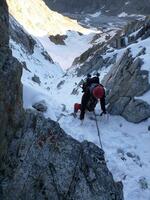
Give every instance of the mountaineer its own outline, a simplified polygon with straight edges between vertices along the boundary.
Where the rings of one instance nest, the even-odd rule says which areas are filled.
[[[100,102],[100,104],[102,111],[101,115],[104,114],[106,114],[105,101],[105,91],[104,87],[99,81],[99,73],[97,73],[97,75],[93,77],[91,77],[88,73],[86,81],[83,85],[82,87],[83,91],[83,95],[81,100],[81,104],[75,103],[74,106],[74,113],[76,114],[78,111],[79,110],[81,111],[80,116],[80,120],[83,120],[86,110],[90,111],[88,112],[94,111],[95,108],[98,102]]]

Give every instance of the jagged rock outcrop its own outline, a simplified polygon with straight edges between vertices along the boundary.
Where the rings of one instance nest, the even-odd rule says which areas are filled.
[[[122,56],[119,61],[115,64],[114,65],[110,71],[104,78],[102,82],[106,87],[108,89],[107,93],[107,97],[106,99],[108,104],[109,104],[107,109],[111,114],[120,115],[122,116],[129,121],[132,122],[138,123],[150,117],[150,105],[145,102],[141,100],[136,99],[136,97],[142,96],[144,93],[150,90],[149,77],[149,72],[145,70],[141,70],[142,61],[139,57],[135,58],[133,58],[131,54],[129,48]]]
[[[143,40],[149,37],[150,37],[150,18],[149,16],[142,20],[135,20],[128,23],[127,24],[119,34],[116,34],[110,45],[111,46],[115,48],[122,48],[128,46],[130,44],[136,43],[140,37]]]
[[[18,22],[16,22],[16,20],[12,17],[14,16],[10,16],[9,21],[10,21],[9,25],[9,29],[11,37],[17,44],[19,44],[17,43],[21,44],[28,54],[33,54],[34,52],[34,47],[36,43],[34,39],[22,29],[20,24],[20,26],[18,26]]]
[[[47,110],[47,106],[45,100],[41,100],[41,101],[35,103],[31,106],[34,108],[38,111],[42,112],[46,112]]]
[[[64,41],[67,37],[67,35],[62,35],[56,34],[58,35],[52,36],[53,35],[49,36],[49,38],[54,44],[59,45],[65,45],[65,42]]]
[[[115,63],[116,59],[116,55],[115,55],[112,57],[105,57],[104,59],[103,55],[106,55],[106,51],[109,49],[109,45],[112,44],[113,41],[116,40],[116,33],[115,36],[109,37],[109,39],[104,42],[99,43],[95,45],[94,45],[78,57],[75,59],[72,65],[72,67],[74,67],[77,74],[77,76],[81,76],[86,74],[91,73],[94,71],[98,71],[99,70],[103,68],[101,67],[107,67],[110,65]],[[100,34],[99,37],[101,37]]]
[[[23,115],[22,100],[22,86],[20,82],[22,72],[21,68],[21,64],[16,60],[18,59],[13,58],[12,55],[11,51],[8,46],[9,44],[9,37],[8,30],[9,24],[8,20],[9,20],[8,16],[7,7],[5,1],[1,1],[0,8],[0,25],[1,29],[0,34],[0,139],[0,171],[2,170],[1,165],[6,156],[7,152],[8,145],[14,135],[15,132],[19,126],[20,122],[21,119]]]
[[[47,5],[52,9],[61,12],[65,12],[74,13],[79,12],[77,13],[84,12],[91,13],[102,10],[102,13],[109,15],[116,15],[121,13],[122,12],[126,12],[130,14],[149,14],[150,6],[150,1],[148,0],[141,1],[133,0],[128,1],[120,0],[112,0],[108,1],[102,0],[92,0],[94,1],[88,0],[84,0],[77,2],[79,1],[73,0],[44,0]]]
[[[147,17],[143,20],[136,20],[129,23],[121,30],[117,30],[115,34],[112,36],[108,35],[110,34],[108,33],[105,38],[106,38],[105,42],[103,42],[95,44],[90,48],[75,59],[71,67],[75,67],[78,76],[84,75],[91,72],[100,70],[103,67],[107,67],[115,63],[116,62],[116,58],[117,54],[112,57],[103,56],[108,52],[109,52],[110,47],[112,47],[112,51],[115,49],[120,49],[126,47],[131,44],[136,43],[139,38],[141,39],[145,39],[149,37],[150,35],[150,17]],[[97,34],[93,40],[93,42],[98,39],[102,37],[101,34]],[[143,54],[145,50],[144,49],[140,52],[141,56]]]
[[[24,123],[23,132],[18,131],[10,147],[9,156],[10,168],[16,169],[14,175],[10,173],[8,178],[2,183],[2,198],[7,200],[26,199],[34,200],[36,199],[41,200],[45,199],[62,200],[68,200],[72,199],[77,200],[81,200],[85,199],[90,200],[123,200],[122,185],[120,182],[116,183],[114,182],[111,174],[108,170],[104,158],[104,152],[95,145],[86,141],[80,143],[64,133],[57,123],[49,119],[46,120],[41,114],[37,114],[29,110],[26,115]]]
[[[122,182],[115,183],[111,174],[107,168],[104,156],[104,152],[95,145],[85,141],[81,144],[69,136],[61,129],[57,123],[49,119],[45,119],[42,115],[30,110],[24,113],[22,103],[22,98],[21,71],[22,66],[12,55],[8,45],[9,40],[8,33],[8,16],[7,7],[5,1],[2,1],[0,5],[0,25],[1,29],[0,36],[0,89],[0,144],[0,199],[5,200],[28,200],[44,200],[48,199],[59,200],[70,200],[72,199],[81,200],[85,199],[90,200],[123,200]]]
[[[41,49],[41,53],[44,57],[44,58],[52,63],[54,63],[54,62],[50,56],[47,52],[42,45],[42,44],[37,43],[36,39],[32,34],[32,36],[27,33],[23,27],[23,26],[20,25],[19,22],[14,19],[14,17],[9,14],[9,27],[10,39],[17,44],[15,45],[17,46],[21,46],[23,52],[24,51],[25,51],[27,55],[33,54],[36,47],[39,47]],[[22,62],[23,68],[29,71],[30,71],[27,67],[25,62]],[[15,48],[14,46],[13,48]]]

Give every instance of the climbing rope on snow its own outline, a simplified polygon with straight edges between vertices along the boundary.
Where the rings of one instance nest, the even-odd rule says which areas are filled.
[[[96,125],[99,139],[99,141],[101,149],[103,149],[102,143],[101,136],[99,128],[97,119],[96,114],[94,109],[93,113],[94,113]]]

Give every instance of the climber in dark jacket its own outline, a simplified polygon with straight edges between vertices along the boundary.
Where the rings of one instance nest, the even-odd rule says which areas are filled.
[[[97,83],[93,83],[88,87],[87,88],[82,97],[81,103],[81,107],[80,120],[83,120],[84,118],[85,112],[86,110],[90,111],[94,111],[94,107],[95,108],[98,101],[99,100],[100,100],[101,110],[102,108],[102,113],[106,114],[105,103],[105,91],[103,85]]]
[[[100,84],[99,79],[99,74],[97,74],[97,76],[91,78],[91,76],[87,76],[86,82],[84,83],[82,88],[84,93],[82,97],[81,104],[76,103],[74,106],[74,113],[77,113],[78,110],[81,110],[80,116],[80,120],[83,120],[84,118],[85,112],[86,110],[90,111],[94,111],[95,108],[98,101],[99,99],[100,101],[100,103],[102,111],[101,115],[102,114],[106,114],[105,103],[105,90],[103,86],[103,85]]]

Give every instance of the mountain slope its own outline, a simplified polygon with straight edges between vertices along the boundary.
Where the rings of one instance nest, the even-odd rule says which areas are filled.
[[[99,71],[101,74],[101,78],[104,78],[103,83],[107,89],[107,95],[106,99],[108,106],[108,111],[112,114],[122,115],[126,120],[137,123],[150,117],[150,103],[148,99],[144,101],[143,95],[149,96],[150,87],[149,74],[149,63],[147,59],[149,55],[150,31],[150,20],[148,16],[145,20],[137,21],[133,22],[126,26],[124,30],[113,34],[112,37],[108,34],[108,40],[102,40],[97,39],[96,41],[100,41],[96,45],[84,52],[80,57],[76,58],[74,62],[72,67],[76,72],[78,76]],[[102,75],[101,71],[104,71],[106,76]],[[129,111],[134,110],[131,112]]]
[[[31,0],[22,1],[18,0],[7,0],[8,5],[9,7],[9,11],[14,18],[31,34],[38,36],[51,35],[61,34],[65,34],[67,30],[72,30],[77,31],[83,33],[89,33],[89,31],[83,27],[78,24],[76,20],[72,20],[67,17],[65,17],[60,14],[49,9],[42,0],[35,0],[37,1]]]
[[[103,148],[104,150],[108,166],[117,181],[122,181],[124,186],[124,194],[125,200],[145,200],[149,200],[150,192],[149,186],[150,184],[149,168],[150,164],[150,156],[149,152],[150,138],[148,128],[149,124],[149,120],[148,120],[137,125],[130,123],[118,116],[109,116],[109,119],[101,118],[98,116],[97,118],[100,130]],[[94,118],[92,113],[87,113],[83,125],[80,124],[80,121],[77,117],[76,119],[70,114],[73,110],[73,104],[80,101],[82,94],[79,88],[75,96],[72,91],[84,76],[76,77],[73,69],[69,70],[67,75],[58,75],[55,79],[55,76],[47,79],[43,79],[44,73],[50,73],[50,71],[41,64],[44,71],[42,73],[38,71],[36,62],[32,65],[32,59],[21,51],[19,46],[12,41],[11,42],[13,49],[13,54],[20,59],[19,52],[23,53],[24,60],[31,71],[31,73],[25,73],[22,78],[24,84],[30,86],[26,88],[26,92],[24,96],[24,102],[25,108],[32,108],[33,103],[45,100],[46,104],[48,108],[45,114],[46,117],[49,117],[56,121],[58,121],[61,127],[72,136],[81,142],[87,140],[92,142],[99,146],[99,142]],[[42,83],[34,83],[31,79],[31,77],[36,71]],[[111,56],[118,51],[118,60],[125,49],[121,49],[113,52],[109,52],[107,56]],[[111,67],[100,69],[101,75],[101,79],[110,69]],[[133,50],[138,52],[137,46],[141,46],[141,43],[132,45]],[[99,114],[99,106],[97,106],[96,113]],[[44,63],[43,57],[39,60]],[[147,48],[147,56],[150,54]],[[144,43],[148,44],[147,39]],[[44,85],[46,81],[48,85]],[[50,88],[48,91],[46,87]],[[35,57],[33,60],[36,61]],[[34,56],[34,54],[30,56]]]
[[[34,39],[30,36],[28,34],[17,22],[18,21],[14,20],[11,16],[10,21],[10,28],[11,32],[10,41],[10,45],[12,50],[13,56],[17,58],[23,65],[23,74],[21,79],[23,84],[23,95],[24,99],[23,104],[24,102],[24,108],[32,108],[32,105],[38,101],[40,101],[44,96],[49,98],[46,102],[50,104],[51,108],[52,106],[51,101],[49,95],[52,93],[50,86],[51,83],[55,81],[58,77],[61,77],[64,73],[59,65],[53,62],[51,58],[45,50],[39,41],[34,38]],[[31,48],[27,48],[30,39],[34,45],[31,53]],[[18,33],[20,33],[18,38]],[[23,41],[25,40],[26,42]]]
[[[132,0],[128,1],[120,0],[111,0],[107,1],[103,0],[93,0],[92,2],[89,0],[83,0],[79,2],[78,2],[74,0],[44,0],[49,7],[54,10],[61,12],[75,13],[78,12],[78,13],[82,12],[89,13],[93,13],[97,11],[101,11],[104,14],[111,15],[115,15],[119,14],[123,12],[126,12],[130,14],[149,14],[150,6],[149,8],[150,2],[149,0],[148,1],[144,0],[145,1]]]
[[[61,66],[63,70],[70,68],[75,58],[79,56],[85,51],[89,48],[93,46],[92,41],[95,34],[96,33],[91,33],[87,35],[82,35],[77,32],[73,31],[67,31],[65,35],[66,39],[62,40],[64,41],[64,44],[62,45],[58,45],[51,41],[47,36],[43,37],[38,37],[39,41],[43,44],[44,47],[51,56],[55,62],[59,63]]]
[[[82,126],[78,118],[75,119],[71,114],[73,110],[73,104],[76,102],[80,102],[82,94],[80,88],[76,87],[81,80],[86,75],[87,71],[79,77],[76,76],[76,67],[80,67],[80,65],[69,70],[67,74],[62,73],[52,60],[48,61],[41,55],[42,49],[38,42],[34,47],[33,56],[32,53],[28,54],[21,46],[22,45],[13,41],[15,40],[10,40],[14,56],[18,58],[22,63],[22,61],[26,62],[26,66],[31,72],[26,69],[25,73],[23,75],[22,79],[24,86],[24,108],[32,108],[32,104],[44,99],[48,108],[45,114],[45,116],[59,122],[60,126],[68,133],[79,141],[87,140],[92,142],[99,146],[97,131],[95,121],[93,117],[93,113],[88,113]],[[109,120],[99,116],[97,118],[100,130],[102,140],[103,148],[105,152],[106,160],[109,168],[115,177],[115,180],[123,182],[125,200],[149,200],[150,194],[150,178],[149,173],[150,159],[149,147],[150,143],[149,126],[150,121],[149,119],[139,124],[133,124],[126,121],[122,118],[118,116],[109,116]],[[41,123],[41,116],[37,117],[37,118],[33,116],[28,118],[28,122],[32,117],[34,120],[33,132],[29,133],[29,135],[25,134],[23,138],[21,138],[22,146],[31,138],[34,140],[35,134],[35,130],[40,131],[36,134],[43,137],[37,137],[39,143],[38,150],[36,144],[31,146],[31,150],[25,160],[23,166],[20,170],[17,177],[24,177],[20,175],[22,169],[26,172],[26,159],[31,165],[30,169],[34,169],[34,161],[30,160],[33,151],[34,153],[37,149],[37,154],[42,157],[50,154],[48,141],[45,137],[45,128],[43,131],[44,122]],[[145,61],[145,65],[142,66],[148,70],[149,64],[148,60],[149,56],[149,37],[143,41],[139,39],[134,43],[129,46],[134,56],[138,54],[141,49],[141,45],[146,47],[146,54],[140,56]],[[108,57],[112,58],[117,54],[115,58],[115,62],[118,61],[123,54],[127,47],[119,49],[113,49],[110,47],[104,51],[104,58]],[[101,71],[101,78],[110,71],[112,65],[111,61],[107,68],[104,67],[100,68],[96,68],[96,71]],[[51,146],[56,151],[56,155],[59,155],[59,151],[57,148],[57,142],[55,147],[55,137],[52,137]],[[38,76],[41,82],[34,82],[32,78],[34,74]],[[26,149],[24,150],[20,149],[23,159],[26,154]],[[39,181],[39,187],[41,184],[41,177],[38,173]],[[44,191],[42,186],[41,193],[47,193],[47,188]],[[95,111],[98,115],[100,111],[98,106]],[[101,37],[96,39],[96,41],[101,43]],[[90,61],[92,57],[87,57],[86,61]],[[46,181],[47,174],[43,177]],[[49,157],[43,157],[49,161]],[[136,35],[136,31],[132,34],[132,35]],[[44,150],[49,153],[46,155]],[[29,190],[28,185],[25,188]],[[45,167],[48,166],[46,161]],[[47,73],[50,77],[46,77]],[[30,176],[28,180],[32,180]],[[56,161],[55,157],[53,162]],[[30,146],[27,150],[30,150]],[[91,71],[93,74],[94,70]],[[144,96],[139,97],[143,98]]]
[[[73,20],[60,14],[49,9],[42,0],[33,1],[31,0],[25,1],[21,1],[7,0],[9,7],[10,14],[23,26],[26,31],[31,34],[37,37],[41,43],[42,43],[49,54],[53,59],[53,60],[61,65],[64,70],[71,66],[73,60],[91,46],[93,45],[90,43],[96,31],[85,28],[78,24],[76,20]],[[61,42],[63,42],[63,45],[59,43],[55,44],[52,39],[51,40],[53,34],[56,38],[64,37]],[[55,40],[59,42],[59,39],[55,39]]]
[[[0,5],[0,9],[2,16],[0,16],[0,22],[1,30],[5,33],[4,37],[0,38],[0,53],[1,57],[0,64],[0,116],[1,118],[0,123],[1,127],[0,134],[1,138],[0,145],[0,199],[14,200],[19,199],[25,200],[28,199],[32,200],[59,199],[72,199],[81,200],[84,198],[88,200],[92,198],[96,200],[100,198],[107,200],[111,200],[113,195],[118,200],[123,200],[122,184],[114,182],[112,175],[107,168],[104,156],[104,152],[93,144],[86,141],[81,144],[66,134],[60,127],[58,123],[49,119],[45,119],[42,114],[31,110],[24,111],[22,105],[22,85],[20,80],[21,76],[21,66],[27,71],[41,74],[43,76],[42,72],[46,71],[36,56],[35,51],[41,60],[45,63],[47,58],[50,66],[50,71],[54,76],[55,70],[52,72],[52,65],[55,65],[51,58],[44,52],[42,48],[31,36],[27,35],[25,31],[12,19],[10,21],[11,28],[10,29],[11,37],[9,45],[9,19],[7,6],[4,0]],[[17,58],[24,62],[20,63],[12,56],[10,47]],[[32,80],[40,85],[40,81],[37,77]],[[32,50],[28,49],[31,43]],[[25,40],[27,44],[23,40],[23,35]],[[31,88],[34,90],[34,86]]]

